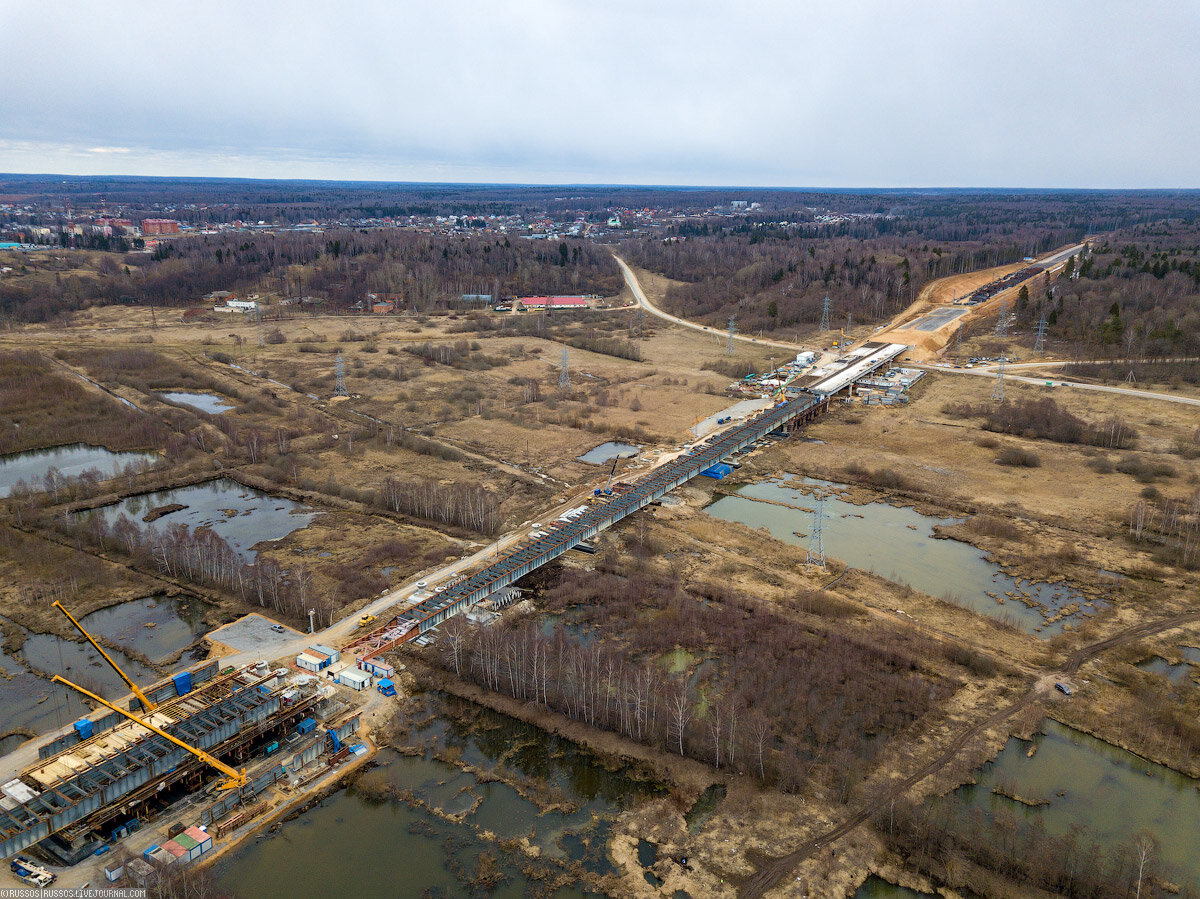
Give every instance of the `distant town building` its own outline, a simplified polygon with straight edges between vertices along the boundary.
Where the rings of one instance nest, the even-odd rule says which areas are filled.
[[[180,234],[180,224],[177,220],[163,219],[144,219],[142,222],[142,231],[145,236],[154,236],[174,234]]]

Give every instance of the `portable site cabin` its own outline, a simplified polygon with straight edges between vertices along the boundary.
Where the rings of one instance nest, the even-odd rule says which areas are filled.
[[[369,659],[359,656],[355,658],[357,667],[378,678],[390,678],[394,676],[395,671],[394,667],[390,664],[377,659]]]
[[[328,657],[316,655],[307,650],[299,654],[296,658],[296,665],[301,669],[315,673],[319,672],[329,664]]]
[[[340,651],[322,644],[313,644],[308,648],[307,652],[316,655],[318,654],[327,656],[330,664],[340,661]]]
[[[387,678],[383,678],[378,681],[376,689],[381,694],[385,696],[392,697],[397,695],[393,681]]]
[[[115,882],[123,877],[125,870],[125,862],[114,862],[105,866],[104,871],[106,881],[111,882]]]
[[[366,672],[354,667],[347,667],[340,672],[338,676],[338,682],[359,691],[369,688],[373,682],[372,676]]]
[[[197,826],[191,826],[186,829],[185,833],[198,844],[199,855],[211,850],[213,844],[211,835]]]

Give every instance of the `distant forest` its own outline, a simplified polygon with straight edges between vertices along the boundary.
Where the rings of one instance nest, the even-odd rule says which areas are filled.
[[[1200,351],[1200,192],[815,191],[553,186],[399,184],[121,178],[59,178],[0,175],[0,202],[13,204],[3,216],[28,223],[69,221],[73,210],[120,207],[126,217],[167,215],[196,226],[240,219],[284,226],[315,219],[326,223],[322,231],[227,232],[165,240],[154,253],[69,254],[52,264],[42,252],[29,255],[27,267],[0,278],[0,321],[46,321],[95,304],[128,303],[189,307],[213,290],[321,297],[325,311],[348,311],[371,293],[401,295],[409,309],[427,311],[455,304],[463,293],[614,295],[623,285],[610,248],[632,263],[680,282],[666,296],[671,312],[723,326],[731,315],[742,333],[812,334],[829,296],[833,327],[881,323],[908,305],[929,280],[1015,261],[1097,234],[1097,251],[1048,293],[1023,294],[1016,310],[1020,334],[1046,315],[1050,340],[1079,358],[1194,354]],[[625,218],[599,240],[566,237],[534,241],[485,229],[484,216],[520,216],[524,223],[602,222],[616,211]],[[466,233],[438,234],[416,229],[354,227],[359,219],[468,215]]]

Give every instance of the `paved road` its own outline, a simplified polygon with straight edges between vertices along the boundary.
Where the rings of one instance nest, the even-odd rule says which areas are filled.
[[[1049,377],[1029,377],[1010,373],[1011,369],[1017,367],[1034,367],[1033,362],[1011,366],[1006,366],[1005,381],[1029,384],[1044,387],[1049,381],[1057,388],[1061,387],[1073,390],[1086,390],[1107,393],[1112,393],[1145,399],[1200,406],[1200,398],[1154,392],[1140,389],[1057,380]],[[942,368],[934,364],[922,363],[911,363],[912,367],[950,374],[971,375],[992,378],[996,376],[996,366],[976,367],[970,369]],[[1037,363],[1060,366],[1067,363]]]

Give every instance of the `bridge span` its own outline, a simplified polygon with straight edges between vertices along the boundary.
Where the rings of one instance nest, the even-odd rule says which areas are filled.
[[[749,446],[775,430],[814,419],[828,408],[828,397],[803,392],[704,443],[652,471],[624,493],[593,498],[585,513],[517,547],[467,578],[449,585],[446,590],[408,606],[346,651],[360,651],[367,659],[428,631],[554,559],[626,517],[652,503],[731,454]]]

